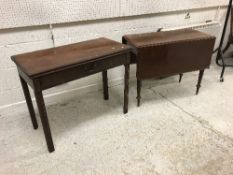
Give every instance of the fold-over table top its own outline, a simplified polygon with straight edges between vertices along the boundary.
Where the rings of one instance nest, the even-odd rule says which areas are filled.
[[[171,43],[186,41],[200,40],[207,39],[212,39],[216,37],[191,29],[183,29],[181,30],[177,30],[161,32],[145,33],[141,34],[125,35],[124,38],[125,39],[127,40],[127,43],[137,48],[152,46],[161,45]]]
[[[54,71],[78,64],[86,62],[97,59],[99,59],[113,55],[122,54],[120,53],[128,52],[131,50],[130,46],[124,45],[115,41],[105,38],[99,38],[82,42],[54,48],[43,50],[12,56],[12,59],[21,70],[29,76],[34,76],[49,72]]]

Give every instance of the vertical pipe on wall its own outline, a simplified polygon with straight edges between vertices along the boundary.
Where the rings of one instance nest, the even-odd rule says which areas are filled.
[[[53,43],[53,47],[55,47],[55,40],[53,32],[53,28],[52,24],[49,24],[50,34],[51,32],[51,38]]]

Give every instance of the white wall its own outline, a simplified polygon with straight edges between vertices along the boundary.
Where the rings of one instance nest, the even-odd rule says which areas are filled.
[[[48,24],[61,23],[73,22],[90,20],[112,18],[137,15],[179,11],[184,10],[191,9],[195,9],[215,7],[221,5],[226,5],[227,0],[159,0],[48,0],[0,0],[0,12],[1,16],[0,21],[0,28],[6,28],[27,26]]]
[[[9,56],[21,53],[46,48],[53,47],[53,43],[57,46],[94,38],[105,36],[121,42],[121,36],[125,34],[132,33],[155,31],[159,28],[164,27],[166,28],[202,23],[208,20],[214,20],[222,22],[225,14],[225,7],[221,7],[227,2],[224,0],[159,0],[150,0],[146,1],[140,0],[74,0],[36,0],[0,0],[0,109],[8,107],[15,107],[15,105],[24,101],[15,65],[14,65]],[[101,76],[98,74],[93,76],[69,83],[59,87],[46,91],[45,94],[59,94],[63,92],[68,92],[73,89],[79,89],[92,90],[101,87]],[[119,83],[123,75],[123,71],[121,67],[110,71],[110,79],[113,84]],[[135,67],[132,67],[130,76],[135,77]],[[191,18],[185,20],[186,12],[190,12]],[[53,34],[55,41],[51,40]],[[51,29],[48,24],[53,24]]]

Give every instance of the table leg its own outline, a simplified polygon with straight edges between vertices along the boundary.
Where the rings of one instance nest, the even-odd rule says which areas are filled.
[[[37,129],[38,127],[38,125],[35,114],[32,101],[31,98],[30,92],[29,91],[28,86],[24,79],[20,76],[19,76],[22,87],[24,93],[25,99],[27,104],[31,119],[33,126],[34,129]]]
[[[108,81],[107,70],[102,72],[103,86],[104,99],[107,100],[109,99],[108,86]]]
[[[179,83],[181,83],[183,76],[182,72],[180,75],[179,73]]]
[[[124,114],[128,113],[128,101],[129,87],[129,74],[130,64],[126,64],[125,67],[125,73],[124,82],[125,80],[124,85],[124,106],[123,110]]]
[[[204,70],[200,70],[199,74],[197,87],[196,91],[196,95],[198,95],[201,85],[202,79],[204,74]]]
[[[42,91],[37,91],[39,92],[35,92],[35,95],[36,99],[39,112],[43,128],[45,137],[46,139],[47,145],[49,152],[53,152],[55,150],[54,147],[52,138],[50,128],[48,119],[45,105],[43,96]]]
[[[141,80],[137,79],[137,105],[139,108],[141,101]]]

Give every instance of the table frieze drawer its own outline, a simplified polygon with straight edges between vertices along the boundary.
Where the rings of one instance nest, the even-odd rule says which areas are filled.
[[[64,68],[64,70],[55,71],[39,78],[40,85],[43,90],[48,89],[55,86],[74,80],[79,78],[86,77],[86,76],[98,73],[102,70],[105,70],[113,68],[117,66],[119,66],[125,63],[125,60],[127,55],[125,53],[124,55],[120,54],[122,55],[117,55],[113,57],[100,59],[102,60],[88,62],[74,66],[71,68]],[[130,58],[128,58],[128,62],[130,62]]]

